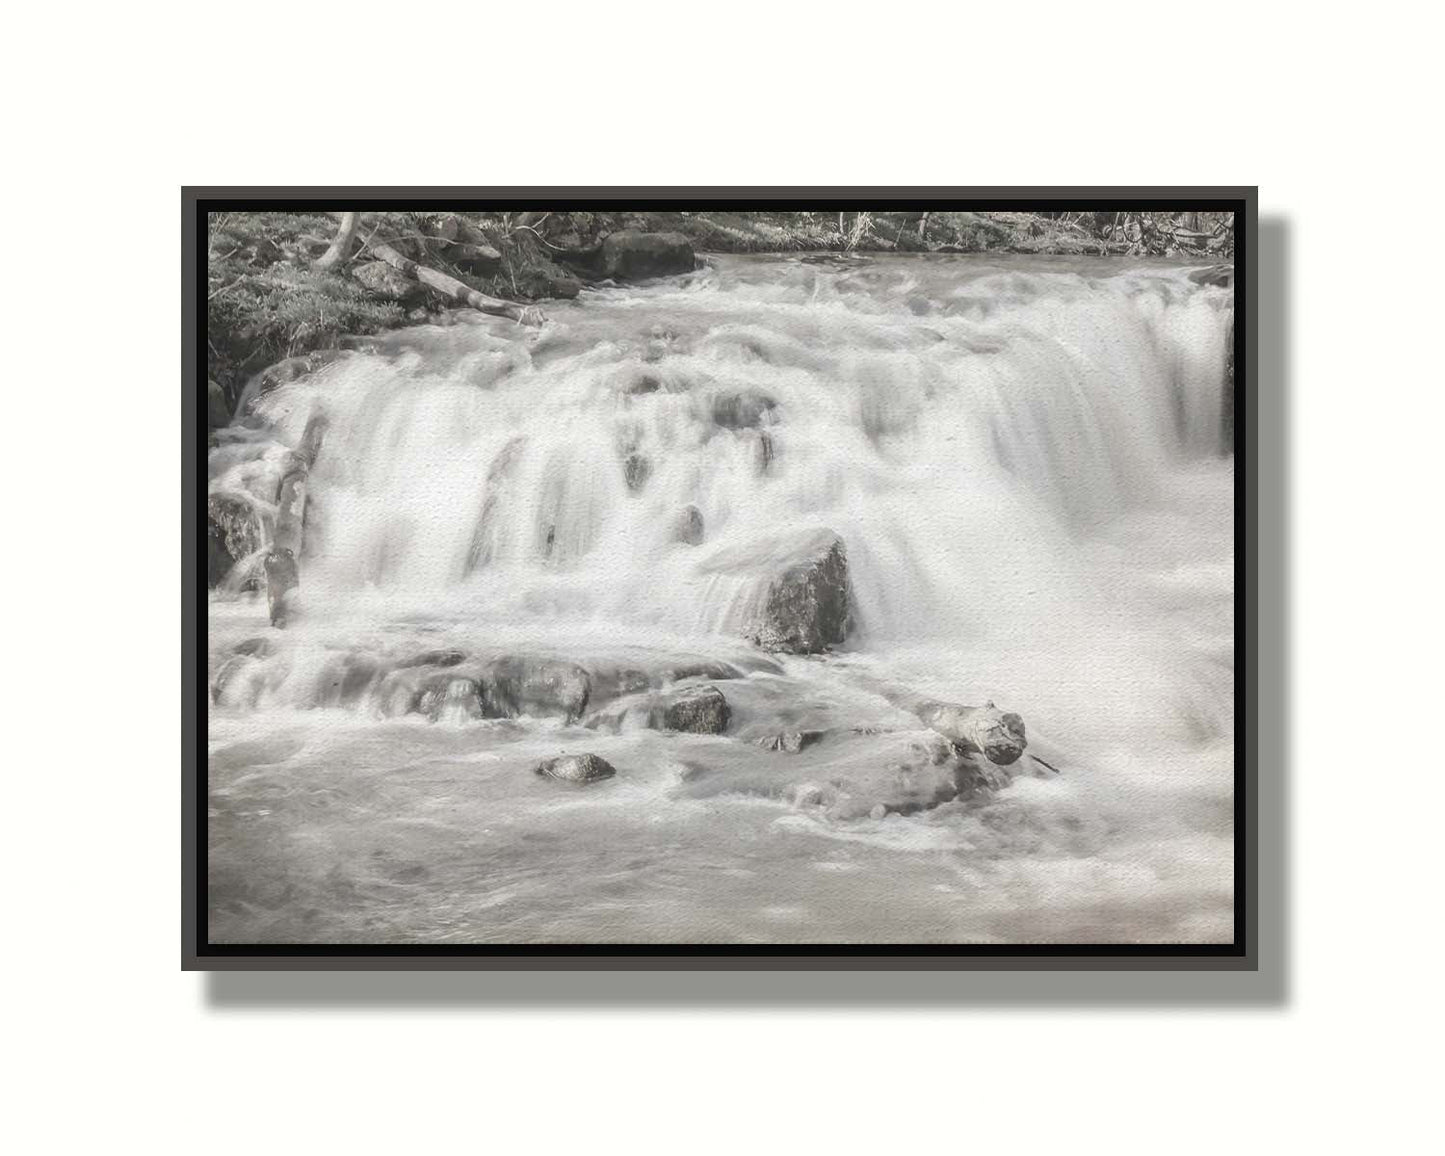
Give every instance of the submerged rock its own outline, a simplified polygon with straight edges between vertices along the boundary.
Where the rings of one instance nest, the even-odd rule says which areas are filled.
[[[214,587],[223,582],[236,563],[262,549],[267,540],[266,519],[254,500],[247,495],[239,492],[221,491],[209,495],[207,505],[208,527],[208,585]],[[257,588],[260,582],[247,582],[250,588]]]
[[[508,656],[494,661],[487,670],[483,692],[484,705],[490,715],[512,718],[522,714],[537,716],[559,716],[569,722],[576,721],[585,711],[591,690],[590,677],[585,669],[569,662]]]
[[[617,772],[610,763],[595,754],[586,753],[578,755],[564,755],[541,762],[535,768],[535,773],[541,776],[569,783],[586,784],[613,777]]]
[[[812,538],[802,549],[800,558],[790,564],[769,584],[763,602],[745,636],[765,650],[798,654],[819,653],[845,641],[850,626],[852,596],[843,540],[829,533]]]
[[[630,491],[636,492],[644,486],[652,474],[653,468],[651,461],[645,456],[638,452],[632,452],[625,457],[623,465],[625,481]]]
[[[721,691],[712,686],[694,686],[663,696],[652,707],[649,720],[653,728],[701,734],[723,734],[727,729],[731,713],[727,700]]]
[[[601,271],[604,277],[632,280],[694,271],[696,260],[691,243],[682,233],[649,233],[626,230],[610,234],[602,243],[600,254]]]
[[[673,524],[673,540],[689,545],[698,545],[703,541],[705,529],[703,515],[695,505],[688,505],[679,512]]]
[[[481,689],[476,680],[464,677],[455,677],[443,675],[430,680],[422,689],[417,701],[417,710],[433,722],[446,721],[474,721],[485,717]]]
[[[711,412],[712,420],[717,425],[731,430],[756,429],[770,418],[776,408],[776,403],[773,398],[757,390],[739,390],[720,394],[713,399]]]

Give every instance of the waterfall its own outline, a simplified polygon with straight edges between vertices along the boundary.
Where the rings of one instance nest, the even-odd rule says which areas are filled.
[[[1193,283],[1179,266],[1082,260],[947,258],[834,259],[725,257],[688,276],[629,288],[604,288],[552,307],[540,332],[481,315],[392,333],[256,400],[253,428],[233,430],[211,457],[212,486],[274,504],[278,471],[319,414],[327,432],[308,479],[301,581],[285,656],[244,692],[222,694],[218,709],[248,712],[312,708],[340,649],[389,654],[420,645],[532,652],[584,664],[645,649],[754,668],[742,627],[781,557],[826,531],[845,545],[853,601],[849,634],[827,660],[784,659],[780,666],[812,706],[873,724],[849,674],[886,679],[956,702],[995,699],[1025,714],[1033,734],[1091,773],[1100,799],[1129,797],[1134,834],[1183,838],[1178,798],[1226,794],[1233,721],[1233,460],[1220,454],[1232,290]],[[1034,791],[1056,852],[1115,823],[1107,805],[1059,802],[1077,781]],[[230,590],[212,601],[212,637],[230,643],[256,627],[252,603]],[[376,674],[356,725],[380,714],[389,683]],[[1136,802],[1163,782],[1181,793],[1166,806]],[[651,764],[685,777],[672,756],[641,746]],[[1226,858],[1213,843],[1207,855],[1214,887]],[[428,733],[467,732],[464,716]]]

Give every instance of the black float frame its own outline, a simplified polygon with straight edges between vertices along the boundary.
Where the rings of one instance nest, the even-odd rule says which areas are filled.
[[[1252,186],[1091,187],[541,188],[513,187],[183,187],[182,201],[182,968],[186,970],[789,970],[1258,970],[1258,683],[1257,461],[1258,189]],[[932,944],[924,945],[792,944],[769,945],[538,944],[209,944],[205,938],[208,910],[205,857],[207,745],[202,725],[210,706],[202,645],[206,624],[204,477],[200,454],[207,429],[200,382],[206,380],[204,314],[198,308],[206,277],[204,214],[214,211],[314,210],[320,203],[359,210],[402,209],[729,209],[1057,211],[1066,209],[1235,212],[1235,645],[1234,938],[1231,944]]]

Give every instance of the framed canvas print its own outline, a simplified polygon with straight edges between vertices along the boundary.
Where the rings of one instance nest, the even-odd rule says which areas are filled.
[[[1249,515],[1254,189],[254,189],[183,190],[186,713],[183,963],[186,967],[1254,968]]]

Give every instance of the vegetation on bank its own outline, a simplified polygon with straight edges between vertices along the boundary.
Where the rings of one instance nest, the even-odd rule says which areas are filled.
[[[445,295],[403,274],[397,266],[413,261],[487,297],[514,303],[575,296],[584,280],[597,276],[591,261],[606,236],[625,230],[681,233],[701,252],[991,252],[1187,256],[1215,262],[1233,259],[1233,215],[1216,213],[817,212],[639,212],[617,210],[604,212],[459,213],[428,211],[353,215],[353,231],[341,241],[337,213],[230,212],[208,214],[207,342],[208,372],[231,411],[249,377],[284,358],[334,346],[345,336],[367,334],[427,320],[448,303]]]

